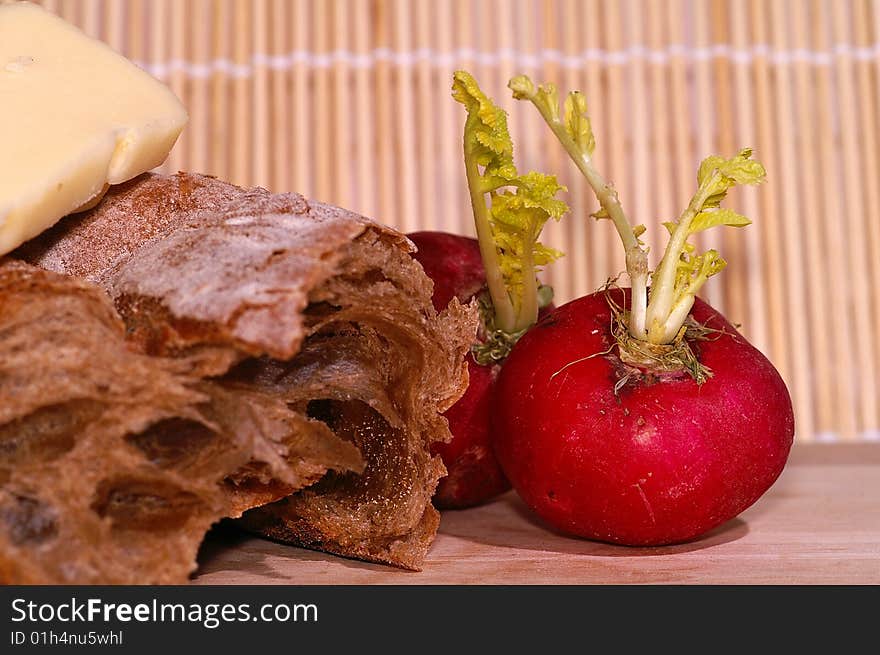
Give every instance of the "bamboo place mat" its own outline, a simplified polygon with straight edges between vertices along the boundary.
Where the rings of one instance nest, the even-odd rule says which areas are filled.
[[[448,94],[454,69],[470,69],[487,92],[509,111],[519,167],[556,173],[567,187],[572,213],[546,230],[546,242],[568,254],[545,273],[560,302],[588,293],[625,267],[612,225],[587,219],[597,204],[534,110],[512,100],[505,83],[516,72],[586,93],[596,130],[598,166],[615,185],[633,221],[645,223],[653,253],[661,252],[662,222],[676,217],[690,199],[700,158],[711,153],[730,155],[749,145],[769,170],[768,183],[757,189],[734,190],[730,205],[754,219],[752,227],[707,233],[698,245],[717,248],[731,265],[707,285],[704,295],[768,355],[786,379],[795,401],[799,441],[880,439],[877,374],[880,369],[880,167],[877,108],[880,103],[880,1],[766,0],[484,0],[330,0],[57,0],[43,4],[109,44],[170,85],[190,110],[191,122],[163,170],[204,171],[240,184],[295,191],[359,211],[404,231],[434,229],[473,233],[460,152],[463,111]]]

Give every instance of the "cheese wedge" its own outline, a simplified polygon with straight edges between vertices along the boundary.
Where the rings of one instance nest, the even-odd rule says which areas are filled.
[[[55,224],[60,218],[94,202],[110,184],[121,183],[162,164],[188,120],[184,107],[169,89],[103,43],[90,38],[65,21],[31,3],[21,2],[0,5],[0,256]]]

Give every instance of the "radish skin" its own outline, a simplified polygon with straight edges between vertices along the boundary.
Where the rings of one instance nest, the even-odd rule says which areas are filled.
[[[433,499],[435,506],[441,509],[461,509],[482,504],[511,488],[493,452],[490,431],[490,399],[499,368],[499,364],[479,365],[470,353],[467,357],[469,377],[468,388],[460,399],[445,413],[453,439],[449,442],[433,444],[432,452],[440,456],[447,470],[447,476],[441,478]],[[486,278],[478,242],[472,238],[435,231],[421,231],[407,235],[418,249],[414,256],[434,283],[432,299],[435,309],[441,312],[454,297],[464,304],[470,303],[473,298],[486,290]]]
[[[409,236],[419,249],[415,256],[434,283],[433,304],[440,312],[454,296],[465,303],[477,298],[483,326],[467,360],[472,383],[461,399],[446,414],[453,436],[451,443],[436,445],[449,475],[441,481],[433,501],[440,508],[460,508],[479,504],[510,488],[492,452],[489,419],[490,399],[497,371],[515,342],[533,325],[552,298],[552,290],[539,285],[535,274],[562,254],[537,241],[547,220],[559,220],[569,207],[555,196],[564,189],[554,177],[532,171],[521,175],[514,164],[513,145],[507,127],[507,116],[480,88],[475,79],[464,70],[453,73],[452,95],[466,110],[462,142],[465,173],[472,208],[477,239],[435,232],[418,232]]]
[[[493,451],[490,424],[491,398],[500,366],[496,364],[487,366],[478,364],[468,355],[469,386],[465,394],[445,413],[453,439],[449,443],[435,443],[431,451],[440,455],[447,469],[447,477],[441,478],[434,496],[434,505],[442,509],[460,509],[480,505],[496,497],[511,488]]]
[[[636,546],[672,544],[691,540],[730,520],[754,503],[781,474],[793,440],[794,422],[790,395],[776,368],[716,311],[697,297],[690,315],[713,332],[704,340],[692,341],[689,346],[713,375],[701,385],[685,372],[656,375],[623,363],[610,328],[613,318],[606,293],[621,307],[629,303],[629,290],[611,289],[580,298],[552,311],[517,343],[499,375],[494,400],[494,446],[505,473],[526,504],[551,525],[567,533],[600,541]]]
[[[441,509],[461,509],[485,503],[511,488],[493,451],[490,422],[491,400],[498,373],[504,360],[483,364],[477,363],[472,354],[467,354],[469,384],[464,394],[445,414],[453,438],[450,442],[433,444],[432,452],[441,456],[448,474],[441,479],[434,496],[434,505]],[[435,231],[419,231],[407,235],[419,250],[413,255],[434,283],[432,299],[435,309],[442,312],[455,297],[465,305],[487,292],[487,284],[478,241],[472,238]],[[552,303],[540,309],[539,316],[543,316],[554,307]]]

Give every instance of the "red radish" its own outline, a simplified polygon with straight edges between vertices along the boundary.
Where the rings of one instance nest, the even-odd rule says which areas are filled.
[[[421,231],[408,234],[408,238],[415,244],[418,250],[414,256],[421,265],[434,285],[432,300],[435,308],[438,312],[444,310],[454,297],[464,304],[468,303],[486,288],[486,276],[477,240],[469,237],[434,231]]]
[[[452,442],[435,444],[433,451],[441,456],[448,473],[439,483],[434,498],[434,505],[446,509],[470,507],[486,502],[511,488],[493,452],[490,428],[490,399],[500,366],[497,361],[479,365],[469,353],[467,360],[469,376],[469,386],[462,398],[444,414],[448,421],[453,438]],[[407,235],[419,249],[414,256],[434,283],[433,304],[439,312],[454,298],[466,304],[486,290],[486,279],[477,239],[440,232],[422,231]],[[539,310],[539,318],[554,307],[552,303]]]
[[[478,364],[468,356],[469,386],[464,396],[445,413],[453,439],[449,443],[436,443],[433,452],[440,455],[447,469],[447,476],[440,480],[434,498],[434,504],[441,509],[465,508],[483,503],[510,489],[511,485],[505,476],[493,450],[490,429],[490,417],[491,399],[500,366],[496,364],[486,366]]]
[[[766,172],[747,149],[730,159],[713,156],[702,161],[697,177],[698,189],[679,220],[665,224],[671,236],[655,272],[649,272],[647,250],[639,239],[645,227],[630,225],[613,189],[598,173],[591,158],[595,144],[583,96],[569,93],[562,117],[553,86],[535,87],[526,76],[518,76],[509,82],[515,98],[532,101],[595,192],[601,207],[595,217],[611,219],[623,243],[631,290],[608,289],[564,305],[545,318],[515,345],[499,377],[496,389],[494,445],[505,473],[525,502],[551,525],[579,536],[628,545],[658,545],[689,540],[732,518],[756,501],[780,475],[792,444],[794,427],[791,399],[778,371],[717,312],[695,296],[707,279],[727,264],[713,249],[699,255],[687,239],[695,233],[720,225],[744,227],[750,220],[719,205],[731,186],[762,183]]]
[[[435,283],[433,303],[441,311],[454,296],[463,302],[478,298],[483,326],[468,361],[470,385],[463,397],[446,414],[454,440],[436,447],[448,470],[435,495],[435,504],[442,508],[460,508],[482,503],[509,488],[491,448],[489,413],[490,399],[498,369],[515,342],[536,322],[541,308],[548,305],[553,291],[537,284],[536,275],[540,268],[561,255],[536,241],[547,219],[559,219],[568,207],[554,196],[562,189],[554,177],[532,172],[520,176],[513,163],[513,148],[507,128],[505,113],[491,102],[468,73],[460,71],[454,74],[453,97],[467,109],[463,140],[465,169],[478,239],[425,231],[410,235],[419,250],[415,256]]]
[[[445,413],[453,438],[452,442],[435,444],[433,451],[440,455],[447,469],[447,476],[441,479],[434,496],[434,505],[444,509],[468,507],[482,503],[508,490],[510,486],[498,463],[491,446],[489,423],[490,397],[499,366],[494,362],[487,365],[477,364],[472,355],[468,355],[469,386],[463,397]],[[423,231],[407,235],[419,249],[415,256],[434,283],[433,304],[438,311],[445,309],[453,297],[466,304],[486,289],[486,279],[477,239],[445,233]]]
[[[504,364],[496,389],[496,452],[521,498],[550,524],[566,532],[593,539],[631,545],[657,545],[690,540],[731,519],[755,502],[781,474],[794,436],[791,402],[783,381],[768,360],[707,304],[697,298],[690,316],[713,332],[691,345],[701,364],[712,370],[713,376],[701,386],[685,371],[652,375],[620,361],[617,342],[609,327],[615,322],[606,292],[597,292],[555,309],[519,341]],[[610,300],[624,307],[630,296],[611,289]]]

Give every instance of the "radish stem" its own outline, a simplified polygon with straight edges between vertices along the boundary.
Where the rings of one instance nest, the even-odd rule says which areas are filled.
[[[632,304],[628,328],[633,336],[643,340],[646,336],[647,282],[649,273],[647,251],[643,248],[623,210],[615,190],[601,175],[592,163],[592,133],[587,121],[588,136],[580,144],[575,140],[577,135],[569,131],[561,119],[558,110],[558,101],[555,88],[550,84],[537,89],[527,76],[517,76],[508,83],[516,99],[528,99],[533,103],[593,190],[604,212],[601,217],[607,217],[612,221],[623,244],[626,256],[626,265],[632,291]],[[572,92],[571,107],[585,107],[582,94]]]
[[[479,246],[486,273],[488,290],[492,306],[486,330],[499,333],[488,341],[506,343],[510,345],[537,320],[540,302],[536,275],[541,266],[557,259],[560,253],[537,242],[542,229],[549,218],[557,220],[568,210],[567,205],[554,196],[564,189],[553,176],[532,172],[520,176],[513,163],[513,146],[507,128],[505,112],[499,108],[481,91],[473,77],[464,71],[457,71],[453,78],[453,97],[467,108],[463,140],[465,168]],[[490,349],[493,360],[499,352],[493,345]]]
[[[719,207],[729,188],[737,184],[758,184],[764,180],[765,172],[761,164],[751,159],[751,150],[746,149],[729,159],[711,156],[702,161],[698,175],[698,188],[685,211],[676,222],[666,224],[671,234],[663,256],[653,277],[649,294],[647,281],[649,274],[647,251],[639,240],[643,226],[634,228],[626,216],[613,187],[605,181],[593,165],[592,156],[595,143],[583,96],[575,90],[566,98],[564,119],[560,117],[557,91],[553,85],[535,86],[527,76],[521,75],[511,79],[509,85],[515,99],[528,100],[534,105],[595,193],[602,209],[593,216],[612,220],[625,249],[627,273],[631,284],[631,304],[626,328],[632,337],[656,345],[665,345],[675,341],[685,322],[698,292],[707,279],[727,265],[714,249],[697,256],[687,240],[692,234],[719,225],[740,227],[750,224],[749,218]]]
[[[472,150],[472,145],[468,138],[464,139],[465,166],[476,232],[481,255],[486,273],[487,285],[495,312],[496,327],[504,331],[510,332],[514,331],[516,319],[513,306],[503,279],[493,236],[480,175]],[[465,133],[471,132],[475,116],[469,116],[466,122]]]
[[[699,209],[705,203],[705,194],[697,193],[681,216],[672,234],[658,268],[652,279],[651,298],[647,308],[648,342],[661,344],[671,342],[684,320],[693,302],[692,296],[696,293],[690,294],[691,300],[684,315],[680,317],[681,321],[676,325],[680,312],[676,312],[675,321],[671,317],[676,288],[675,284],[679,261],[684,249],[690,226]],[[690,284],[688,292],[696,285]],[[670,336],[670,331],[675,332]]]

